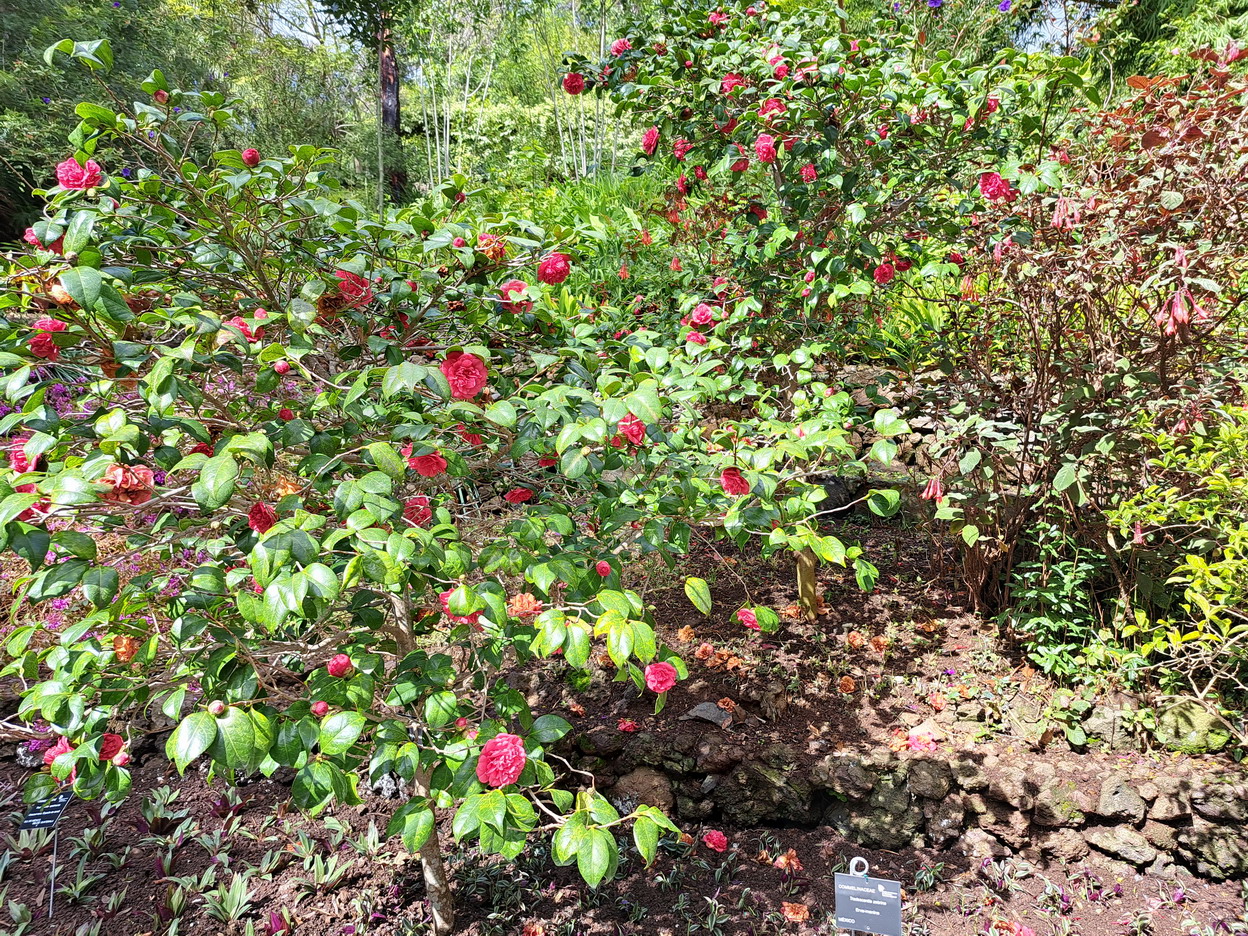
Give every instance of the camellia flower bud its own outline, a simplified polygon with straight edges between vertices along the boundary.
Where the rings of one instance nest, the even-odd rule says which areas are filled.
[[[329,709],[328,703],[322,700],[317,700],[312,703],[310,707],[311,714],[319,718],[324,717],[327,713]]]
[[[226,711],[226,704],[220,700],[212,700],[207,707],[207,711],[214,716],[220,716]]]
[[[289,362],[283,360],[275,363],[273,367],[274,371],[280,375],[285,375],[290,371],[291,367]]]
[[[243,163],[249,167],[254,167],[260,164],[261,157],[257,149],[249,148],[242,151],[241,156]]]

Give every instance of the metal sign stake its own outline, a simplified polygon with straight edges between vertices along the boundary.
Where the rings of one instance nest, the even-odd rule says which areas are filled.
[[[55,882],[56,877],[59,835],[59,828],[53,828],[53,847],[49,889],[48,920],[52,919],[54,908]]]

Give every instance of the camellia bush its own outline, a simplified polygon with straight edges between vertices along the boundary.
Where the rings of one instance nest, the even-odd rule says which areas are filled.
[[[108,92],[108,44],[63,42],[48,50],[48,61],[97,73],[105,104],[85,103],[42,219],[25,234],[31,250],[10,260],[0,313],[7,466],[0,475],[0,544],[30,569],[17,583],[3,675],[19,682],[21,719],[56,738],[25,794],[33,802],[68,784],[83,797],[126,795],[131,744],[139,733],[170,726],[166,753],[181,771],[203,757],[217,776],[293,771],[292,802],[309,813],[357,801],[360,777],[399,776],[409,791],[388,829],[422,857],[436,931],[450,932],[455,915],[435,833],[435,808],[454,809],[453,834],[490,854],[516,857],[531,833],[554,832],[552,856],[597,886],[617,867],[616,829],[626,823],[647,861],[671,821],[649,806],[624,817],[553,749],[572,726],[557,715],[535,714],[504,673],[537,658],[560,656],[568,667],[606,666],[660,706],[687,669],[657,638],[648,608],[622,579],[632,558],[681,555],[694,537],[762,538],[764,550],[806,550],[853,568],[865,588],[876,576],[867,558],[820,527],[818,471],[864,469],[848,439],[860,415],[847,395],[814,381],[802,397],[781,397],[733,354],[731,328],[759,306],[742,288],[707,293],[678,332],[628,311],[594,306],[570,291],[601,230],[545,229],[511,216],[474,217],[461,180],[451,180],[422,204],[376,216],[339,193],[326,151],[300,146],[281,156],[213,145],[233,119],[232,104],[216,93],[179,91],[155,71],[142,86],[150,98],[128,105]],[[894,412],[866,415],[882,440],[907,428]],[[780,626],[771,608],[741,609],[742,623],[770,631]],[[708,583],[690,577],[685,590],[699,611],[710,613]],[[896,508],[896,491],[867,494],[881,514]],[[56,631],[39,618],[52,605],[71,623]],[[734,418],[706,421],[711,404],[731,408]],[[792,362],[809,379],[812,356]]]

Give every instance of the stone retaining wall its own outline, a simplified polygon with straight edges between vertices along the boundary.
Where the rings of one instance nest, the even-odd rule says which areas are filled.
[[[884,849],[953,848],[974,859],[1018,853],[1032,860],[1072,861],[1097,851],[1157,875],[1184,870],[1215,880],[1248,876],[1248,773],[1213,770],[1211,763],[1193,759],[1172,762],[1106,755],[1017,755],[974,747],[952,755],[908,755],[887,751],[810,757],[785,744],[749,748],[729,732],[685,730],[661,737],[643,733],[628,736],[601,727],[580,738],[583,766],[595,771],[609,795],[627,806],[640,802],[662,807],[679,822],[721,821],[743,827],[777,824],[826,825],[859,845]]]

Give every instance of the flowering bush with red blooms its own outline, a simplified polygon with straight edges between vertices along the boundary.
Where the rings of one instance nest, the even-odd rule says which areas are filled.
[[[729,30],[708,29],[708,16],[722,26],[717,9],[695,3],[655,26],[639,20],[627,26],[635,48],[615,54],[595,91],[610,95],[622,110],[651,125],[642,143],[675,182],[687,162],[702,168],[706,182],[673,198],[675,237],[697,251],[706,269],[731,268],[763,304],[761,321],[749,323],[752,329],[809,331],[815,324],[792,313],[795,308],[850,332],[875,291],[871,274],[886,258],[905,256],[913,261],[912,279],[938,282],[950,274],[947,254],[950,241],[961,239],[976,209],[1018,193],[1007,180],[1023,159],[1032,159],[1047,130],[1025,116],[1066,100],[1086,81],[1073,62],[1005,50],[973,64],[928,45],[925,22],[882,13],[864,36],[844,33],[839,16],[822,8],[769,10],[758,16],[734,17]],[[677,141],[668,160],[656,144],[660,137]],[[1009,15],[995,10],[979,15],[1004,22]],[[681,49],[678,55],[659,55],[657,48]],[[801,279],[812,269],[818,276],[808,285]],[[1046,82],[1029,80],[1043,72]]]
[[[692,422],[665,404],[658,381],[670,368],[601,338],[573,292],[585,229],[561,226],[557,237],[514,217],[469,218],[459,198],[467,180],[452,179],[422,202],[372,218],[339,193],[328,152],[305,146],[260,160],[225,150],[192,167],[182,156],[190,127],[229,124],[232,104],[213,92],[175,92],[156,71],[143,86],[180,100],[185,120],[173,123],[146,102],[83,105],[72,165],[62,165],[27,254],[14,258],[0,294],[6,464],[0,471],[0,548],[25,563],[16,598],[23,608],[63,598],[76,622],[53,637],[29,613],[5,636],[6,675],[39,673],[18,705],[21,719],[47,722],[60,737],[55,754],[26,790],[33,801],[68,783],[82,796],[124,797],[130,785],[125,749],[107,759],[138,709],[158,709],[176,723],[166,751],[180,771],[202,757],[215,777],[293,770],[292,804],[310,813],[357,801],[359,779],[395,774],[409,791],[388,826],[427,867],[438,932],[448,932],[453,911],[440,864],[434,807],[455,809],[454,834],[488,853],[516,857],[531,834],[556,830],[552,854],[596,884],[615,872],[619,815],[593,787],[566,794],[570,775],[552,749],[571,728],[561,716],[531,712],[500,667],[547,656],[556,667],[596,667],[600,642],[621,679],[648,694],[646,668],[658,666],[667,693],[688,671],[658,640],[646,605],[617,572],[636,552],[683,549],[692,522],[724,509],[711,459],[695,464],[706,484],[645,513],[602,476],[626,467],[643,439]],[[647,859],[670,820],[644,805],[627,818]],[[506,512],[484,537],[476,510],[455,495],[468,484]],[[51,54],[86,61],[93,44],[66,43]],[[129,178],[106,171],[116,164],[139,166]]]

